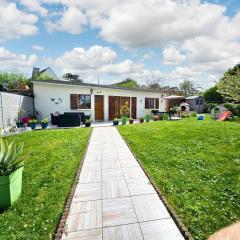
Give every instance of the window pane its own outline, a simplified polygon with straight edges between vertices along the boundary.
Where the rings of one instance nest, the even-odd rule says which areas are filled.
[[[79,95],[79,108],[82,109],[84,108],[84,95]]]
[[[91,107],[91,96],[89,95],[85,95],[85,108],[90,109]]]

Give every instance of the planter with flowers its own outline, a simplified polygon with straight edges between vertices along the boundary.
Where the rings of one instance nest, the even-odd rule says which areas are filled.
[[[144,117],[140,117],[139,119],[140,123],[144,123]]]
[[[126,101],[124,105],[120,108],[121,119],[122,121],[122,125],[126,125],[128,117],[129,117],[130,110],[129,109],[129,103]]]
[[[42,129],[46,129],[48,126],[49,120],[46,118],[45,118],[41,120],[41,125]]]
[[[21,154],[23,147],[23,143],[19,144],[12,143],[14,142],[9,143],[6,141],[1,140],[0,161],[0,209],[3,209],[9,207],[18,199],[21,194],[22,188],[22,181],[23,163],[23,159],[19,158],[20,153]]]
[[[133,118],[129,118],[129,124],[133,124],[134,120]]]
[[[32,119],[28,121],[28,126],[31,127],[32,130],[36,129],[37,121],[36,119]]]
[[[119,122],[118,118],[114,118],[113,123],[114,126],[116,126],[120,123]]]
[[[84,124],[85,124],[85,127],[90,127],[91,125],[92,120],[91,119],[87,119]]]

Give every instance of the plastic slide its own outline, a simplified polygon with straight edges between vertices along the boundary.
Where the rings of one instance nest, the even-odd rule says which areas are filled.
[[[230,116],[231,118],[232,113],[229,111],[225,111],[221,114],[220,115],[218,121],[226,121]]]

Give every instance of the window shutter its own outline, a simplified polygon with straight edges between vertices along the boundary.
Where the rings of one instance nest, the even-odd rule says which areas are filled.
[[[149,108],[148,107],[148,98],[145,98],[145,109]]]
[[[76,94],[70,94],[70,101],[71,109],[78,109],[78,95]]]
[[[156,98],[155,101],[155,109],[159,109],[159,98]]]

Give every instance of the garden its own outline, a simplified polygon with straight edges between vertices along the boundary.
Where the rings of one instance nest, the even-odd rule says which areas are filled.
[[[42,131],[37,131],[27,132],[17,135],[5,138],[4,141],[12,142],[13,141],[21,148],[22,143],[24,143],[23,149],[18,160],[15,164],[17,167],[21,167],[20,162],[24,161],[22,192],[21,197],[10,207],[0,212],[0,238],[5,240],[10,239],[52,239],[62,214],[67,196],[70,191],[73,181],[83,155],[91,130],[90,128],[64,129]],[[2,165],[0,170],[4,170]]]
[[[238,186],[240,185],[240,138],[239,134],[240,130],[240,125],[238,121],[226,122],[214,121],[208,115],[206,120],[199,121],[194,117],[185,118],[179,121],[162,121],[123,126],[118,127],[119,131],[139,160],[150,177],[166,198],[169,204],[172,206],[192,235],[194,239],[206,239],[211,233],[240,219],[240,190]]]

